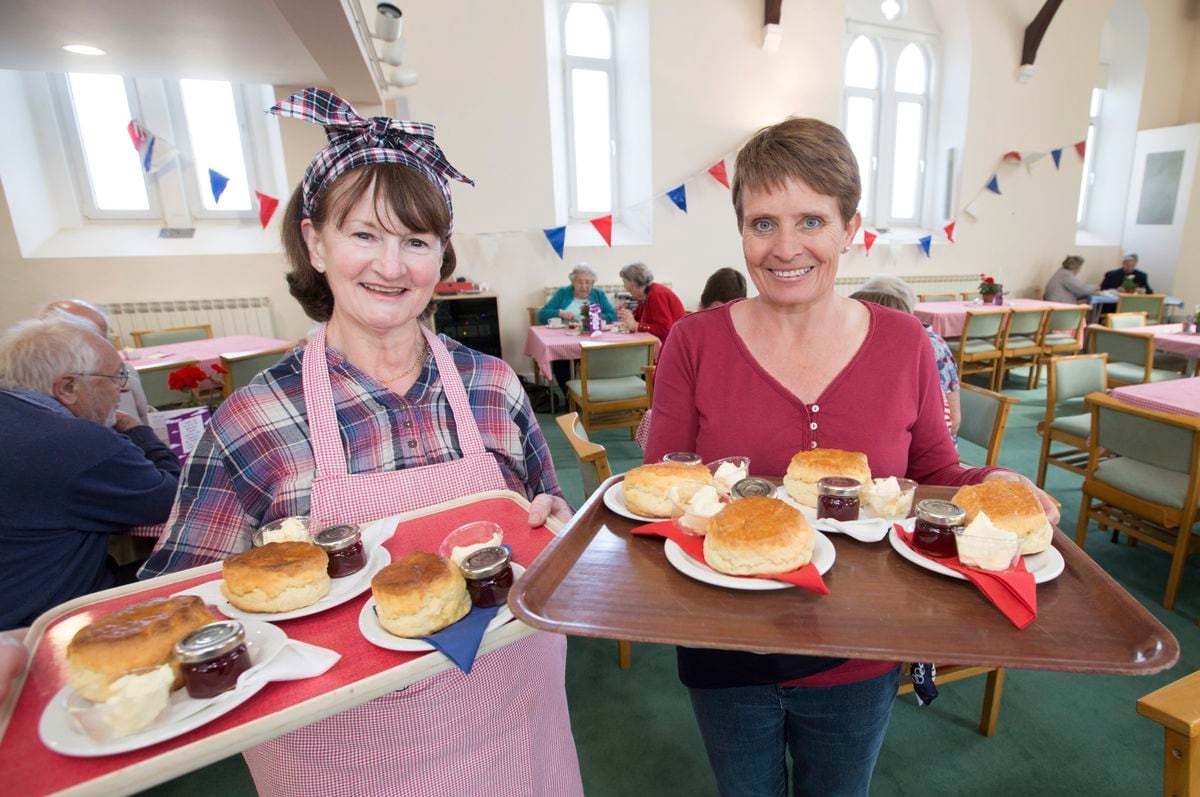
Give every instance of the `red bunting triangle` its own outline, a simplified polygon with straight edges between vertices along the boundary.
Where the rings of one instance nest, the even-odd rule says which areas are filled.
[[[265,194],[259,191],[254,191],[259,201],[259,217],[262,228],[266,229],[279,203],[278,199]]]
[[[948,240],[952,243],[954,243],[954,238],[953,236],[956,222],[952,221],[943,228],[947,236]]]
[[[863,237],[863,241],[865,252],[868,256],[871,248],[877,238],[877,234],[864,230]]]
[[[612,214],[592,219],[589,221],[595,229],[599,232],[607,245],[611,247]]]
[[[1074,147],[1080,157],[1083,158],[1085,157],[1086,147],[1086,139],[1078,142],[1074,144]]]
[[[1022,159],[1021,155],[1019,151],[1008,151],[1003,156],[1003,160],[1012,162],[1019,163]]]
[[[717,181],[727,188],[731,188],[728,178],[724,160],[721,160],[708,169],[708,173],[714,177]]]

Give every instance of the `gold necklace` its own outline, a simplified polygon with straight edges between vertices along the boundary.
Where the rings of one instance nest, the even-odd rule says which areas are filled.
[[[409,367],[399,374],[390,378],[376,377],[382,384],[389,385],[414,371],[417,367],[423,363],[428,352],[428,343],[422,334],[422,346],[418,355],[414,361]]]

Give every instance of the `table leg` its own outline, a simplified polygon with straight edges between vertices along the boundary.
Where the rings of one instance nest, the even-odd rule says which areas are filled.
[[[1191,745],[1191,737],[1168,728],[1164,728],[1163,797],[1184,797],[1200,795],[1200,745]]]

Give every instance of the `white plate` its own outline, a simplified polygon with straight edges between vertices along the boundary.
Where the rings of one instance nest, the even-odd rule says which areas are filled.
[[[421,639],[399,637],[385,630],[379,621],[375,610],[376,604],[374,597],[370,597],[361,610],[358,623],[360,631],[366,640],[379,647],[396,651],[415,652],[435,650],[434,646]],[[507,603],[504,603],[485,630],[485,635],[513,619],[513,615]],[[514,583],[525,572],[525,568],[513,562]]]
[[[733,576],[721,573],[694,559],[689,555],[676,543],[669,539],[665,541],[664,551],[670,564],[685,575],[699,581],[726,588],[757,591],[793,588],[794,584],[763,578]],[[832,567],[837,553],[832,543],[822,532],[815,531],[815,542],[812,563],[821,575],[825,574]]]
[[[1065,569],[1065,561],[1060,553],[1051,545],[1043,552],[1023,557],[1026,568],[1034,577],[1035,583],[1040,584],[1057,578]],[[961,580],[968,580],[965,576],[912,549],[901,540],[893,528],[889,533],[888,538],[892,546],[902,557],[927,570]]]
[[[823,532],[844,534],[860,541],[869,543],[880,542],[887,534],[893,522],[878,518],[863,517],[858,521],[853,521],[849,527],[854,533],[847,533],[817,517],[816,509],[800,503],[781,485],[774,496],[800,511],[813,528]],[[898,522],[910,531],[915,523],[915,518],[910,517]],[[881,527],[880,523],[887,524]]]
[[[671,519],[642,516],[631,511],[626,504],[623,493],[623,482],[616,482],[605,493],[603,497],[604,504],[611,510],[625,517],[645,523],[651,523]]]
[[[270,681],[245,679],[250,682],[214,698],[199,700],[189,697],[185,688],[173,692],[166,710],[150,727],[138,733],[108,741],[95,741],[77,725],[67,708],[67,701],[73,691],[70,686],[63,687],[51,700],[42,714],[39,724],[39,735],[43,743],[52,750],[63,755],[78,757],[95,757],[132,751],[173,738],[203,725],[227,713],[253,696]],[[246,643],[253,665],[246,673],[253,673],[260,663],[268,661],[288,639],[285,632],[269,623],[245,620]]]
[[[313,615],[338,606],[360,595],[369,588],[372,577],[392,561],[389,552],[381,546],[373,550],[366,566],[357,573],[341,578],[332,579],[331,589],[325,597],[313,604],[292,611],[272,613],[247,612],[233,606],[221,591],[222,579],[206,582],[176,594],[196,595],[228,617],[244,621],[261,620],[275,622]]]

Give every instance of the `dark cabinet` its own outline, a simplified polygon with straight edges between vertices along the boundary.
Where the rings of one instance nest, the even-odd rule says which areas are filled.
[[[433,318],[433,329],[473,349],[498,358],[502,358],[497,298],[493,293],[437,297],[437,306]]]

